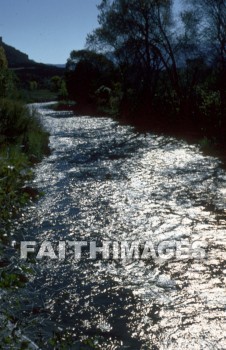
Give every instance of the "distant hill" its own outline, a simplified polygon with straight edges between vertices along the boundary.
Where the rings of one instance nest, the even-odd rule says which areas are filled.
[[[29,59],[29,56],[25,53],[24,53],[17,49],[12,46],[9,45],[4,42],[3,41],[2,37],[0,35],[0,46],[4,47],[5,52],[8,62],[9,68],[16,68],[35,67],[39,66],[37,67],[45,66],[50,67],[65,68],[66,64],[48,64],[38,63],[33,60]]]
[[[4,48],[5,52],[8,62],[9,68],[13,70],[16,74],[21,82],[21,86],[28,87],[30,81],[35,80],[39,85],[39,87],[45,87],[48,83],[52,76],[56,75],[60,76],[64,76],[64,69],[65,65],[52,65],[48,64],[38,63],[32,60],[30,60],[28,55],[11,46],[4,43],[2,37],[0,37],[0,45]]]
[[[9,67],[11,68],[24,66],[33,65],[35,62],[29,59],[28,55],[22,52],[11,46],[10,46],[3,42],[2,37],[0,37],[0,46],[2,46],[4,48],[5,52],[8,62]]]
[[[64,68],[62,69],[66,68],[66,64],[48,64],[48,65],[60,68]]]

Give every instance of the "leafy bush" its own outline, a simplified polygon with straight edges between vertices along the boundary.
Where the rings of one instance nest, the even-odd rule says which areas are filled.
[[[13,138],[11,139],[18,137],[24,133],[25,131],[26,133],[28,118],[26,107],[20,102],[14,101],[7,99],[2,99],[0,102],[0,133],[8,138]]]
[[[20,102],[7,99],[1,99],[0,102],[0,205],[1,209],[0,216],[0,240],[7,244],[7,235],[6,228],[13,215],[17,214],[21,206],[27,203],[30,198],[29,194],[22,189],[26,181],[32,178],[31,163],[40,160],[48,148],[48,135],[43,129],[36,112],[31,110]]]
[[[48,134],[44,131],[37,115],[35,111],[32,111],[26,106],[20,102],[7,99],[2,99],[0,102],[0,144],[5,145],[18,145],[28,156],[30,158],[40,160],[43,154],[47,151],[48,143]]]
[[[219,91],[215,91],[198,86],[196,90],[200,102],[199,107],[200,111],[203,115],[204,116],[210,119],[214,118],[216,120],[220,118],[221,110],[221,102],[220,93]]]

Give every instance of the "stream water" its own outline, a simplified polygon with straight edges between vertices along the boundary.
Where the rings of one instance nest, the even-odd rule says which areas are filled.
[[[109,259],[105,259],[99,254],[96,259],[89,259],[89,248],[82,250],[82,259],[75,259],[73,247],[67,245],[65,259],[42,258],[36,264],[36,276],[28,285],[28,290],[33,297],[32,306],[41,320],[38,327],[28,329],[28,335],[34,339],[47,336],[55,327],[63,333],[70,332],[76,340],[93,339],[97,348],[104,349],[226,349],[226,192],[226,174],[217,158],[203,155],[197,146],[169,137],[149,133],[145,134],[136,133],[131,126],[123,126],[109,118],[97,118],[86,116],[76,117],[70,112],[55,112],[43,104],[36,104],[42,121],[49,133],[52,153],[36,166],[34,179],[31,185],[46,193],[40,200],[27,207],[13,231],[14,236],[22,235],[25,240],[36,241],[38,247],[44,241],[50,241],[56,254],[59,241],[79,241],[95,242],[100,247],[104,241],[118,242],[118,247],[123,242],[139,244],[139,257],[119,256],[117,260],[111,253]],[[23,315],[31,320],[31,303],[25,300]],[[142,257],[147,241],[155,251]],[[201,253],[197,254],[197,246],[201,247]],[[164,245],[167,249],[158,250]]]

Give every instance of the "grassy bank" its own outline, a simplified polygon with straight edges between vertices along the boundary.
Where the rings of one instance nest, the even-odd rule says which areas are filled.
[[[34,191],[28,189],[25,185],[26,181],[32,178],[32,164],[40,161],[44,154],[48,152],[48,134],[43,129],[36,113],[20,102],[3,98],[0,101],[0,204],[1,208],[0,215],[0,242],[6,241],[8,224],[13,216],[17,214],[20,207],[29,201],[30,198],[34,196]]]
[[[46,102],[54,101],[58,99],[58,94],[47,89],[45,89],[29,90],[22,89],[20,92],[20,96],[23,101],[26,101],[26,103]]]
[[[12,222],[15,226],[15,219],[19,216],[21,208],[40,194],[36,190],[26,185],[26,182],[32,179],[33,175],[32,166],[41,160],[44,154],[49,153],[48,144],[48,134],[43,128],[36,112],[21,102],[14,99],[6,98],[1,97],[0,100],[0,209],[0,302],[0,349],[32,349],[30,341],[23,338],[20,331],[18,331],[18,325],[22,331],[24,324],[19,322],[15,317],[16,309],[20,310],[20,299],[18,295],[18,288],[25,286],[33,269],[23,265],[19,260],[16,248],[12,248],[12,240],[17,238],[11,235]]]

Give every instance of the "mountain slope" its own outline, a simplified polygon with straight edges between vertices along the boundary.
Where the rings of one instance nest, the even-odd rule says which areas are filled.
[[[29,59],[28,55],[7,44],[3,42],[2,37],[0,37],[0,46],[2,46],[4,48],[5,52],[8,62],[9,67],[12,68],[18,67],[25,66],[33,65],[35,62]]]

